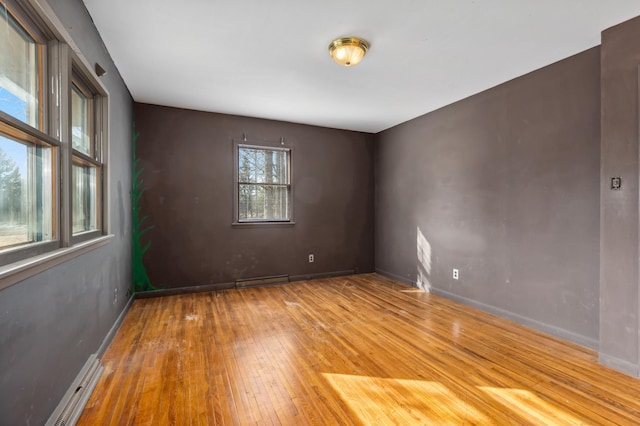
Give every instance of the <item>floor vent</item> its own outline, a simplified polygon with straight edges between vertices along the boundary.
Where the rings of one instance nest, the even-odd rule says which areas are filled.
[[[45,426],[70,426],[75,425],[83,410],[104,368],[95,354],[91,355],[65,395],[47,422]]]
[[[235,281],[236,290],[237,289],[253,287],[264,286],[287,283],[289,282],[289,275],[279,275],[277,276],[261,277],[257,278],[243,279],[239,279]]]

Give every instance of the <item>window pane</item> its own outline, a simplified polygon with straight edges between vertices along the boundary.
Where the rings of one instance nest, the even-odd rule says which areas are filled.
[[[288,191],[288,187],[279,185],[239,184],[239,220],[261,220],[284,221],[289,220]]]
[[[54,196],[53,189],[53,153],[50,147],[20,142],[0,134],[0,249],[22,244],[52,240],[54,236],[53,215]]]
[[[72,143],[73,149],[77,150],[87,155],[91,156],[91,141],[90,136],[91,132],[89,119],[90,115],[90,101],[74,84],[72,87],[72,103],[71,107],[72,111]]]
[[[27,34],[24,30],[0,3],[0,26],[2,35],[0,37],[0,110],[34,127],[39,128],[39,80],[38,76],[39,68],[38,60],[39,46],[32,37]]]
[[[288,151],[278,150],[256,149],[239,147],[239,182],[244,183],[264,183],[289,184],[288,160],[287,159]]]
[[[98,215],[97,204],[98,196],[97,192],[98,188],[98,169],[94,166],[73,164],[73,197],[72,226],[74,234],[81,232],[90,231],[98,229]]]

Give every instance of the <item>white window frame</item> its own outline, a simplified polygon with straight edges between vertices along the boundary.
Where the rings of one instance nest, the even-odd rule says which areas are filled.
[[[41,129],[37,129],[0,111],[0,128],[7,133],[28,137],[55,148],[56,153],[56,167],[53,196],[56,204],[53,221],[56,235],[54,240],[41,243],[32,243],[0,250],[0,290],[88,251],[106,244],[113,236],[109,234],[109,205],[108,170],[109,148],[108,140],[109,118],[109,93],[97,76],[49,5],[43,0],[3,0],[3,4],[29,33],[36,32],[43,45],[41,73],[42,88],[41,107]],[[72,166],[74,159],[78,162],[94,165],[99,171],[97,194],[100,213],[95,230],[76,234],[72,233]],[[92,136],[97,146],[92,157],[73,150],[71,140],[71,89],[74,79],[74,73],[93,94],[93,114],[95,123]]]
[[[286,225],[295,225],[294,216],[293,175],[293,148],[290,146],[285,146],[284,142],[276,143],[263,142],[257,143],[253,143],[243,140],[242,142],[236,141],[233,142],[234,158],[234,180],[233,178],[234,186],[233,219],[232,226],[237,226]],[[240,210],[239,206],[240,202],[240,187],[242,183],[239,179],[239,173],[240,169],[239,162],[239,150],[242,148],[256,149],[270,151],[279,151],[287,153],[288,171],[288,183],[283,185],[282,184],[277,186],[287,186],[288,208],[288,214],[289,218],[285,220],[271,219],[240,219]]]

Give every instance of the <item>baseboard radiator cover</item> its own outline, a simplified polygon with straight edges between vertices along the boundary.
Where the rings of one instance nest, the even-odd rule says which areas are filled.
[[[92,354],[89,358],[76,378],[46,423],[46,426],[70,426],[75,425],[83,410],[104,369],[99,360],[96,354]]]
[[[275,276],[259,277],[255,278],[241,279],[236,279],[235,284],[236,289],[255,287],[273,285],[286,283],[290,282],[288,275],[276,275]]]

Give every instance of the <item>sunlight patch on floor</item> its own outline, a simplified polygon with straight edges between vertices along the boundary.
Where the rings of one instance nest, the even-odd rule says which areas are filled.
[[[473,407],[463,401],[459,398],[445,386],[437,382],[336,374],[322,373],[325,378],[363,424],[436,424],[440,425],[455,424],[489,424],[489,419]]]
[[[530,391],[520,389],[485,387],[478,388],[519,416],[536,424],[574,424],[579,425],[584,424],[584,422],[560,408],[542,399]]]

